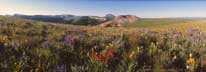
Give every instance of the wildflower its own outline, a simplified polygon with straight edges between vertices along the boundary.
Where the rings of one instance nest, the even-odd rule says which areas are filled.
[[[68,36],[64,37],[64,42],[71,43],[73,43],[74,39],[71,35],[66,35]]]
[[[194,32],[200,32],[200,29],[196,28],[196,29],[191,30]]]
[[[8,40],[8,36],[3,36],[3,40]]]
[[[129,58],[133,59],[131,58],[134,56],[135,52],[133,50],[129,56]]]
[[[192,33],[188,35],[191,37],[194,35]]]
[[[0,36],[0,41],[4,41],[8,40],[8,36]]]
[[[114,52],[112,50],[110,51],[109,51],[108,55],[109,53],[109,56],[113,57],[114,56]]]
[[[24,51],[22,55],[22,56],[26,56],[26,52]]]
[[[106,57],[110,54],[107,52],[106,52],[102,54],[104,55],[102,56]]]
[[[172,32],[173,35],[179,35],[183,33],[180,32]]]
[[[49,45],[49,41],[44,41],[41,45],[44,47],[48,47]]]
[[[191,56],[193,56],[191,52],[189,55],[189,59],[187,61],[188,64],[194,64],[195,63],[195,59]]]
[[[191,54],[190,52],[189,57],[186,62],[187,63],[186,68],[192,70],[190,71],[194,70],[195,62],[195,60],[192,56],[192,52]]]
[[[98,55],[95,53],[91,53],[90,56],[92,57],[96,57]]]
[[[107,62],[111,61],[109,59],[105,59],[104,63],[107,64],[109,63]]]
[[[177,58],[176,54],[173,58],[173,60],[177,59]]]
[[[201,39],[201,37],[200,36],[197,36],[193,37],[193,40],[198,41],[202,40]]]
[[[86,34],[85,33],[81,31],[82,32],[79,32],[80,37],[84,37]]]
[[[195,64],[195,59],[191,57],[187,60],[187,64]]]
[[[113,57],[114,55],[114,53],[111,49],[111,51],[103,53],[104,58],[105,57],[109,56]]]
[[[102,60],[102,58],[103,58],[101,54],[98,54],[98,58],[97,56],[98,60]]]
[[[111,43],[109,43],[109,46],[111,47],[115,46]]]
[[[192,57],[192,53],[191,54],[190,52],[189,57]]]
[[[63,72],[65,71],[65,66],[63,64],[58,67],[58,71]]]
[[[88,54],[90,57],[97,58],[97,60],[101,61],[102,59],[106,65],[110,60],[109,61],[109,56],[113,57],[114,56],[114,52],[112,50],[108,52],[104,52],[103,54],[98,53],[94,53]]]

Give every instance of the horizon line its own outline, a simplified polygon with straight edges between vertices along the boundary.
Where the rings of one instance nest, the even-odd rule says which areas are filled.
[[[49,16],[62,15],[68,15],[81,16],[96,16],[103,17],[105,16],[97,15],[83,15],[69,14],[23,14],[19,13],[15,13],[13,14],[0,14],[0,16],[4,16],[8,15],[12,16],[17,14],[20,15],[27,15],[29,16],[42,15],[44,16],[49,15],[47,16],[51,15]],[[175,16],[171,17],[173,16],[167,17],[160,17],[162,16],[158,17],[141,17],[137,15],[133,14],[119,14],[122,15],[132,15],[142,18],[196,18],[194,17],[199,18],[206,18],[206,16]],[[115,16],[119,16],[120,15],[116,15],[112,14]],[[113,13],[109,13],[107,14],[111,14]],[[105,13],[105,15],[106,15],[106,14]]]

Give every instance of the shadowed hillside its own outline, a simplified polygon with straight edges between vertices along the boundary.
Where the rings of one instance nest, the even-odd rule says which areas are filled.
[[[107,20],[105,19],[107,18],[95,16],[83,16],[67,15],[27,15],[15,14],[13,15],[7,16],[10,17],[24,19],[26,19],[38,21],[48,22],[61,23],[69,24],[78,25],[86,25],[84,26],[92,25],[96,25]]]

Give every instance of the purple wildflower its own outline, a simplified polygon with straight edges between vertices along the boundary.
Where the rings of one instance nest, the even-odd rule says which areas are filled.
[[[192,30],[194,32],[200,32],[201,30],[197,28]]]
[[[60,72],[61,72],[65,71],[65,67],[66,66],[62,65],[60,67]]]
[[[83,32],[79,32],[79,34],[81,38],[85,36],[85,33]]]
[[[171,33],[174,35],[179,35],[183,33],[179,32],[175,32],[177,31]]]
[[[200,41],[201,39],[201,37],[199,36],[194,36],[193,39],[195,41]]]
[[[176,40],[172,40],[171,43],[173,44],[177,44],[177,41]]]
[[[64,37],[64,42],[69,43],[73,43],[74,42],[74,38],[70,35],[68,35]]]
[[[61,64],[63,65],[58,65],[55,70],[61,72],[66,72],[66,70],[65,65]]]
[[[49,41],[44,41],[41,45],[44,47],[48,47],[49,45]]]
[[[192,33],[188,35],[191,37],[194,35]]]
[[[22,54],[22,56],[26,56],[26,52],[24,51]]]

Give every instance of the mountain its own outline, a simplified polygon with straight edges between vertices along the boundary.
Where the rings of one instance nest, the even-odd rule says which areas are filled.
[[[19,14],[15,14],[13,15],[7,15],[5,16],[10,17],[24,19],[28,19],[38,21],[48,22],[59,23],[71,24],[78,25],[96,25],[104,27],[113,26],[124,26],[126,24],[132,23],[137,21],[141,19],[140,18],[133,15],[123,15],[115,16],[112,14],[107,14],[103,17],[95,16],[83,16],[67,15],[25,15]]]
[[[107,20],[111,20],[112,19],[116,17],[112,14],[106,14],[105,17]]]
[[[64,20],[66,21],[63,23],[72,24],[85,25],[96,25],[105,21],[106,21],[106,19],[101,17],[91,16],[79,16],[81,17],[72,18],[68,20]]]
[[[13,15],[7,15],[5,16],[10,17],[24,19],[28,19],[38,21],[50,22],[59,23],[71,24],[80,25],[95,25],[100,23],[106,21],[106,18],[102,17],[94,16],[83,16],[67,15],[27,15],[19,14],[15,14]]]
[[[26,15],[16,14],[12,16],[10,16],[16,18],[29,19],[39,21],[52,22],[63,22],[64,20],[64,18],[60,16],[44,15]]]
[[[99,24],[99,26],[104,27],[112,26],[119,27],[124,26],[126,24],[134,23],[135,22],[139,20],[140,20],[140,18],[133,15],[121,15],[119,16],[118,16],[110,20],[103,23]]]

